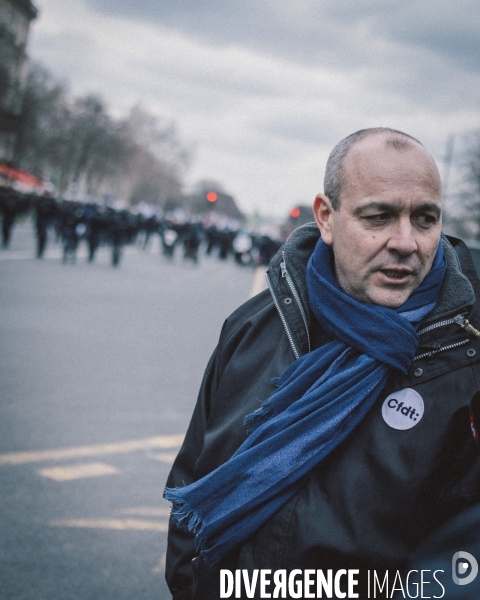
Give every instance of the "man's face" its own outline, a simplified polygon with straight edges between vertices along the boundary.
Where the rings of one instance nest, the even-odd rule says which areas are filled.
[[[341,194],[339,210],[329,209],[329,200],[321,193],[314,202],[314,213],[325,243],[333,246],[336,278],[342,288],[359,301],[394,308],[401,306],[421,283],[431,268],[439,241],[441,229],[441,187],[437,169],[433,160],[425,149],[413,142],[410,149],[398,150],[386,145],[384,135],[372,135],[355,144],[348,153],[344,163],[346,182]]]

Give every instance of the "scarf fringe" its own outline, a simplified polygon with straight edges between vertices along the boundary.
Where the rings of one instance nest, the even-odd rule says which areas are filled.
[[[183,488],[179,487],[174,488],[165,488],[164,493],[164,498],[172,503],[172,515],[175,519],[176,524],[185,530],[193,532],[196,536],[201,533],[203,526],[203,521],[199,514],[188,504],[183,495]]]
[[[193,533],[195,537],[194,543],[196,552],[201,554],[206,563],[212,568],[218,563],[222,556],[215,547],[211,547],[208,543],[208,539],[204,539],[204,525],[202,517],[190,506],[183,496],[184,488],[178,487],[174,488],[165,488],[163,496],[168,501],[172,502],[172,517],[174,517],[176,525],[182,529]]]

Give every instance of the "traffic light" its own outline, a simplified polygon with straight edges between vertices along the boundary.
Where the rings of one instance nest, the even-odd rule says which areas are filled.
[[[301,212],[300,208],[298,207],[293,207],[290,212],[290,216],[291,218],[296,219],[300,216]]]
[[[206,193],[206,198],[209,203],[215,203],[218,199],[218,194],[214,191],[210,191]]]

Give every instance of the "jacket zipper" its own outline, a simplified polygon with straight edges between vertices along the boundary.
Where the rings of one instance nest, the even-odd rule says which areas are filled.
[[[282,253],[283,260],[280,264],[282,276],[282,278],[285,278],[290,289],[294,297],[300,311],[304,324],[306,332],[308,345],[308,350],[310,353],[311,347],[310,337],[309,335],[308,324],[305,312],[298,293],[290,276],[286,268],[284,250]]]
[[[480,337],[480,332],[472,326],[466,318],[464,314],[457,314],[455,317],[438,322],[428,326],[418,331],[418,336],[440,327],[455,323],[464,329],[468,333],[476,337]],[[429,351],[417,356],[412,360],[415,361],[424,358],[433,356],[439,353],[450,350],[469,343],[470,339],[465,339],[460,341],[435,350]]]
[[[460,314],[452,318],[437,322],[422,329],[417,332],[418,337],[423,334],[440,327],[455,323],[461,325],[461,321],[464,320],[464,315]]]
[[[441,321],[428,326],[418,331],[419,336],[427,332],[440,327],[455,323],[462,327],[466,332],[475,336],[476,337],[480,337],[480,331],[474,328],[465,317],[464,314],[459,314],[452,318]]]
[[[458,342],[441,348],[424,353],[415,357],[414,357],[412,362],[423,358],[430,357],[445,351],[450,350],[455,348],[466,344],[470,342],[470,339],[466,339]]]
[[[285,330],[291,346],[294,354],[295,358],[298,359],[300,355],[299,354],[294,343],[293,338],[285,318],[282,312],[278,301],[273,290],[268,274],[266,272],[265,276],[267,284],[273,299],[274,303],[279,315]]]

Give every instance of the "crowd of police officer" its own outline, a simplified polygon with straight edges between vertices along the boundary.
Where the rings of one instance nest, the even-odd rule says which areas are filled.
[[[146,249],[153,235],[159,235],[162,252],[167,259],[172,260],[177,252],[181,252],[184,259],[194,263],[198,262],[200,246],[204,243],[207,255],[217,254],[222,261],[232,257],[239,265],[255,265],[268,264],[282,242],[267,235],[250,233],[236,226],[221,226],[217,224],[176,218],[159,217],[155,214],[147,215],[96,204],[57,199],[48,194],[25,194],[9,187],[0,187],[0,216],[2,220],[2,247],[8,249],[15,221],[29,214],[33,215],[37,258],[43,258],[49,238],[62,245],[62,262],[74,262],[80,241],[84,239],[88,248],[88,261],[92,262],[100,245],[111,247],[111,264],[116,267],[120,261],[123,248],[128,244],[141,243]]]

